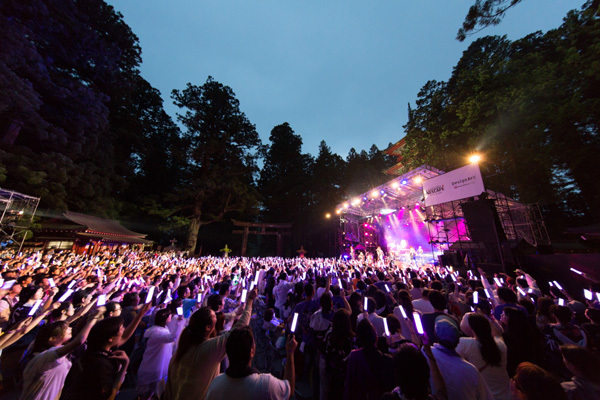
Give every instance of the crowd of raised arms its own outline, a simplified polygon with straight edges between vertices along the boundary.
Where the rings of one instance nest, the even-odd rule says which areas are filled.
[[[532,275],[519,269],[507,275],[426,265],[420,269],[403,268],[391,263],[344,259],[187,257],[173,252],[141,252],[122,250],[114,254],[80,255],[70,251],[0,253],[0,338],[2,393],[19,393],[21,399],[114,399],[122,389],[135,390],[139,399],[254,399],[416,399],[499,399],[600,399],[600,293],[594,284],[580,293],[569,293],[556,281],[538,284]]]

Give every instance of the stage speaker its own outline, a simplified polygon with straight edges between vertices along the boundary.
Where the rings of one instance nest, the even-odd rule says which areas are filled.
[[[489,199],[480,199],[478,200],[461,203],[461,206],[467,227],[469,231],[472,242],[496,242],[496,235],[498,235],[498,239],[501,243],[507,239],[501,223],[493,200]]]

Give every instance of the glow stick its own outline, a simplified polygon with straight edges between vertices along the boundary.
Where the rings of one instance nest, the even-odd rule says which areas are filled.
[[[563,289],[561,285],[556,281],[554,281],[555,286],[560,290],[562,291]]]
[[[580,275],[584,275],[582,274],[584,273],[574,268],[570,268],[571,271],[576,273]]]
[[[584,289],[584,295],[587,300],[592,300],[593,296],[593,294],[590,290],[586,289]]]
[[[69,288],[59,299],[58,302],[64,302],[73,292],[73,290]]]
[[[451,277],[454,282],[456,282],[457,281],[455,276],[451,274]]]
[[[424,331],[419,313],[415,312],[413,312],[413,316],[415,324],[417,331],[419,334],[423,334],[424,332]]]
[[[474,304],[478,304],[478,292],[476,291],[474,292],[473,293],[473,302]]]
[[[408,319],[408,318],[403,306],[400,305],[399,307],[402,315],[404,319]]]
[[[484,292],[487,298],[488,298],[489,300],[490,296],[488,289],[484,289]]]
[[[364,307],[363,311],[367,312],[368,306],[368,299],[366,296],[364,299]]]
[[[548,282],[550,287],[553,287],[554,286],[552,282]]]
[[[258,285],[259,277],[259,275],[260,271],[257,271],[256,274],[254,282],[255,285]]]
[[[498,287],[501,287],[502,285],[501,281],[496,277],[494,277],[494,281]]]
[[[154,286],[151,286],[149,289],[145,302],[146,303],[150,303],[152,300],[153,295],[155,288]]]
[[[57,287],[56,286],[56,285],[53,279],[54,278],[48,278],[48,281],[51,288]]]
[[[564,306],[564,299],[560,298],[558,299],[558,303],[560,306]]]
[[[2,287],[4,283],[4,279],[0,278],[0,287]]]
[[[597,292],[596,295],[599,302],[600,302],[600,292]]]
[[[183,307],[177,307],[176,312],[177,310],[177,315],[183,316]]]
[[[41,299],[36,301],[31,309],[28,314],[28,316],[33,316],[41,304],[42,302],[42,300]]]
[[[197,302],[200,303],[201,303],[202,299],[202,295],[203,294],[199,293],[197,295]]]
[[[255,282],[253,280],[250,285],[250,286],[249,290],[251,291],[254,287],[255,286]]]
[[[389,287],[386,283],[385,287],[387,292],[389,293],[390,291]]]
[[[242,291],[241,298],[241,303],[245,303],[246,301],[247,293],[247,289],[243,289]]]
[[[384,325],[385,335],[389,337],[390,335],[389,329],[388,327],[387,318],[384,318]]]
[[[293,321],[292,322],[291,329],[290,329],[292,333],[295,332],[296,327],[298,318],[298,313],[294,313]]]
[[[97,303],[97,307],[100,307],[105,305],[106,303],[106,295],[104,294],[102,294],[98,296]]]
[[[522,287],[517,287],[518,292],[522,295],[521,296],[525,297],[526,295],[526,293],[520,288]]]
[[[473,306],[470,306],[471,311],[474,312],[475,310]]]
[[[2,285],[2,289],[11,289],[14,285],[16,282],[16,280],[11,280],[7,281]]]

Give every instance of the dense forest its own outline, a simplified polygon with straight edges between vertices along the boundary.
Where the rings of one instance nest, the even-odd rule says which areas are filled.
[[[136,36],[114,9],[102,0],[5,0],[0,3],[0,187],[40,197],[43,215],[71,210],[115,219],[165,245],[174,237],[185,248],[214,254],[227,243],[235,246],[230,219],[293,223],[293,233],[285,252],[291,256],[302,245],[314,255],[326,253],[325,236],[335,222],[323,217],[345,198],[379,185],[390,178],[382,172],[396,162],[374,145],[369,150],[352,150],[343,158],[322,141],[317,155],[302,153],[302,134],[284,121],[272,129],[268,143],[262,143],[253,123],[247,118],[232,88],[211,78],[172,90],[171,99],[179,109],[177,124],[164,110],[160,93],[140,75],[141,49]],[[428,81],[417,95],[416,104],[409,108],[408,122],[390,142],[395,142],[405,135],[404,168],[408,170],[425,163],[447,171],[461,165],[465,152],[477,150],[485,155],[481,167],[487,185],[527,203],[539,203],[554,233],[565,227],[599,221],[600,183],[595,177],[600,169],[593,160],[600,149],[600,26],[597,2],[587,1],[580,10],[571,10],[560,27],[546,33],[535,33],[513,42],[503,37],[485,37],[470,44],[447,82]],[[268,240],[257,238],[248,250],[268,252],[275,245]]]

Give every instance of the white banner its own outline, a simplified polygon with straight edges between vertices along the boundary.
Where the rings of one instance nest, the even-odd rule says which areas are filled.
[[[477,163],[473,163],[441,175],[423,181],[423,194],[426,206],[431,206],[452,201],[480,195],[485,190],[480,170]]]

